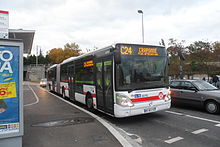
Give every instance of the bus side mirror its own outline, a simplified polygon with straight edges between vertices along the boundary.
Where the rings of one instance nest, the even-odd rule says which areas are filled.
[[[120,64],[121,62],[121,55],[119,51],[120,50],[115,50],[114,55],[114,59],[116,64]]]
[[[167,57],[168,66],[170,66],[170,59],[171,58]]]

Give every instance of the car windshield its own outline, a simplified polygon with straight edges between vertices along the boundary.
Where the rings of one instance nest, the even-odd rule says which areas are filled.
[[[129,56],[123,55],[121,58],[121,63],[116,65],[116,86],[117,90],[131,90],[140,89],[153,88],[167,86],[168,84],[167,69],[166,71],[167,65],[167,60],[166,56],[143,56],[137,55]]]
[[[47,82],[47,79],[41,79],[41,82]]]
[[[209,83],[205,81],[201,80],[196,80],[198,81],[193,81],[193,84],[196,85],[199,90],[216,90],[219,89]]]

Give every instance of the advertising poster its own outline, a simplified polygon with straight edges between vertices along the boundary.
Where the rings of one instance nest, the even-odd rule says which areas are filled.
[[[19,132],[19,47],[11,46],[1,46],[0,44],[0,135],[10,133]]]

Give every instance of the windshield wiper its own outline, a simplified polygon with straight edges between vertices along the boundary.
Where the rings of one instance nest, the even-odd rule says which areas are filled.
[[[130,90],[129,88],[128,93],[130,93],[136,89],[133,88],[131,89]]]
[[[145,88],[132,88],[128,90],[128,93],[130,93],[134,91],[135,90],[141,90]]]

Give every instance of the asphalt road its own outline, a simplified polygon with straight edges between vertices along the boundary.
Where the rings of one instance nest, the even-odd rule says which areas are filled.
[[[51,94],[40,88],[34,84],[29,83],[25,83],[23,87],[24,93],[24,126],[23,147],[84,147],[88,146],[89,147],[113,147],[120,147],[122,146],[115,137],[110,133],[106,127],[105,127],[98,121],[91,116],[84,112],[63,101]]]
[[[182,106],[175,106],[168,110],[149,114],[132,117],[120,119],[113,119],[107,116],[103,116],[106,120],[110,122],[119,128],[125,133],[129,136],[141,146],[146,147],[190,147],[188,146],[195,147],[220,147],[220,115],[215,115],[209,114],[204,111],[200,109],[190,107]]]
[[[209,114],[201,109],[183,106],[176,106],[166,111],[157,112],[149,114],[125,118],[113,118],[107,115],[100,112],[95,112],[95,114],[104,119],[120,131],[123,135],[127,139],[131,142],[135,142],[136,146],[151,147],[189,147],[187,146],[196,147],[220,147],[220,114],[216,115]],[[86,107],[84,105],[76,104],[84,108]],[[28,100],[25,102],[30,103]]]

